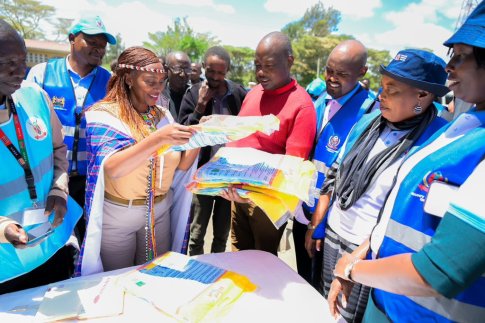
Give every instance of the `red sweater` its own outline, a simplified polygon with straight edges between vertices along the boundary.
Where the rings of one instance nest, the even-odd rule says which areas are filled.
[[[303,88],[293,79],[290,83],[276,90],[264,90],[261,85],[254,87],[246,96],[244,100],[238,116],[261,116],[271,114],[276,115],[280,121],[280,129],[269,136],[259,132],[238,141],[232,143],[228,143],[227,146],[234,147],[249,147],[264,151],[271,153],[292,155],[307,159],[312,148],[316,131],[316,113],[311,98]]]

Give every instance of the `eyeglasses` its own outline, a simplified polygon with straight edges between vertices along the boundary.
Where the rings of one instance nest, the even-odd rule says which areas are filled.
[[[182,72],[182,71],[187,75],[193,74],[192,73],[191,67],[187,67],[183,68],[181,66],[175,65],[177,66],[168,66],[168,67],[173,73],[177,74],[181,74]]]

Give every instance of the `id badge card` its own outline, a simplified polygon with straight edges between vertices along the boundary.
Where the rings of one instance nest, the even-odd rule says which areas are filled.
[[[21,223],[22,227],[26,227],[34,225],[43,223],[48,222],[49,218],[48,216],[44,215],[45,208],[28,208],[24,210]]]

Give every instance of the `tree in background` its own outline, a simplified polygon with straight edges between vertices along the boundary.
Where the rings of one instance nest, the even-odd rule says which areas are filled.
[[[343,40],[352,39],[352,36],[342,35],[329,35],[325,37],[318,37],[306,35],[293,43],[293,49],[295,57],[296,57],[292,72],[299,83],[306,86],[308,84],[318,76],[322,76],[327,58],[333,48]]]
[[[331,33],[336,31],[341,18],[340,12],[331,7],[326,9],[323,4],[319,2],[307,10],[301,19],[290,23],[286,25],[282,28],[282,32],[286,33],[292,41],[295,61],[292,71],[294,76],[302,86],[305,86],[318,76],[323,76],[326,61],[332,49],[339,43],[344,40],[353,39],[353,37],[348,35],[336,35]],[[390,59],[389,51],[383,50],[368,49],[368,63],[369,69],[365,77],[369,79],[373,90],[377,90],[380,86],[380,80],[379,65],[388,63]]]
[[[304,16],[300,19],[286,25],[282,28],[282,32],[286,33],[290,38],[292,40],[297,40],[304,36],[308,35],[318,37],[324,37],[337,30],[337,26],[341,19],[341,15],[339,11],[332,8],[325,9],[324,5],[320,2],[306,10]]]
[[[319,2],[306,11],[302,18],[286,25],[282,28],[282,32],[286,33],[291,39],[295,58],[295,63],[291,71],[300,84],[304,86],[320,75],[322,69],[330,52],[340,41],[351,38],[350,36],[342,35],[331,35],[331,32],[336,31],[341,18],[340,12],[331,7],[326,9],[322,3],[323,2]]]
[[[163,32],[159,31],[154,33],[148,33],[149,41],[142,44],[155,52],[159,55],[166,55],[170,52],[175,51],[183,51],[189,56],[192,61],[200,61],[208,48],[219,43],[213,36],[208,33],[196,33],[190,26],[187,21],[187,18],[175,18],[173,26],[167,26],[167,31]]]
[[[368,69],[367,73],[365,77],[370,80],[370,85],[372,90],[377,91],[380,86],[381,76],[379,70],[380,64],[385,66],[390,62],[391,57],[388,50],[382,50],[368,49],[368,59],[367,61]]]
[[[47,20],[54,15],[55,11],[54,7],[47,5],[43,5],[40,1],[32,0],[1,0],[0,13],[0,17],[12,25],[12,27],[18,31],[23,38],[30,39],[46,39],[45,35],[40,25],[40,21]]]
[[[73,23],[74,19],[64,18],[57,18],[57,22],[53,24],[55,29],[56,35],[55,39],[54,40],[58,42],[66,42],[68,39],[68,34],[71,27]]]
[[[108,68],[106,69],[110,70],[110,65],[113,61],[118,59],[119,55],[125,50],[125,46],[121,37],[121,33],[117,33],[116,36],[116,44],[114,45],[108,44],[105,56],[103,60],[103,67]]]
[[[246,87],[249,81],[255,81],[254,66],[254,58],[255,52],[252,48],[245,47],[223,46],[229,53],[231,57],[231,63],[230,70],[228,76],[229,79]]]

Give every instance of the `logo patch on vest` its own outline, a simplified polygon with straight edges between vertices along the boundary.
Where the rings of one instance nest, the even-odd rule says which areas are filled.
[[[434,173],[428,172],[423,178],[423,179],[422,183],[418,185],[419,189],[422,191],[427,193],[432,182],[436,181],[447,182],[447,179],[443,176],[441,172],[437,171],[438,172],[432,172]]]
[[[65,98],[63,97],[59,97],[53,96],[52,98],[52,102],[54,109],[60,109],[64,110],[65,108]]]
[[[26,123],[26,128],[28,133],[30,137],[34,138],[36,140],[40,141],[45,139],[47,135],[47,128],[43,120],[37,117],[31,117]]]
[[[411,193],[412,196],[417,197],[419,198],[421,202],[424,202],[426,198],[427,193],[429,192],[429,188],[432,182],[437,181],[443,182],[446,183],[448,182],[447,178],[444,177],[440,171],[436,171],[438,172],[428,172],[423,178],[422,183],[419,184],[416,191]]]
[[[338,147],[340,143],[340,138],[337,136],[331,136],[328,141],[327,145],[327,149],[328,149],[334,152],[338,150]]]

